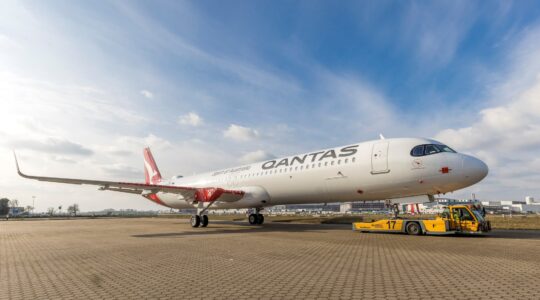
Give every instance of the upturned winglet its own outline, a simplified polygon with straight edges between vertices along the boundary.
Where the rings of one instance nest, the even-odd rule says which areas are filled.
[[[20,169],[16,153],[15,152],[14,150],[13,153],[15,161],[17,171],[20,176],[25,177],[25,176],[20,170]]]

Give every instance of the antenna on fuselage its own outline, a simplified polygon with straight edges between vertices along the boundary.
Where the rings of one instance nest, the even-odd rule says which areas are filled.
[[[379,135],[379,136],[381,140],[384,140],[385,138],[381,132]]]

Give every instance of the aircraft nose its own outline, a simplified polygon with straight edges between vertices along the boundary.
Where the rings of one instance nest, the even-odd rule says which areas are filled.
[[[479,182],[487,176],[489,170],[487,165],[481,160],[477,158],[470,156],[466,155],[463,160],[463,167],[465,175],[468,180],[472,184]]]

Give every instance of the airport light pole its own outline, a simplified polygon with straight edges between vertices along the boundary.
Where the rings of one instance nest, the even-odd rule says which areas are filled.
[[[32,201],[33,199],[32,206],[32,215],[34,213],[35,207],[35,200],[36,196],[32,196]]]

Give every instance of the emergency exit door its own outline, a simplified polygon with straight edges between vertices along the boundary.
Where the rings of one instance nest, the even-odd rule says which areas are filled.
[[[390,171],[388,165],[388,154],[389,142],[378,142],[373,145],[372,149],[371,162],[371,166],[372,168],[371,173],[374,174],[388,173]]]

